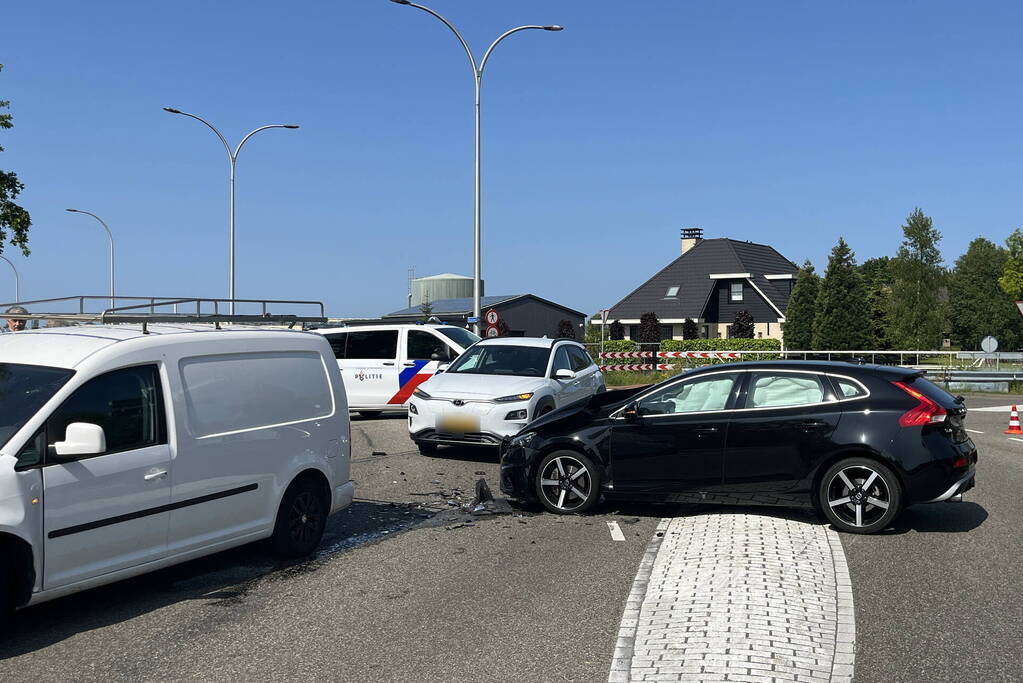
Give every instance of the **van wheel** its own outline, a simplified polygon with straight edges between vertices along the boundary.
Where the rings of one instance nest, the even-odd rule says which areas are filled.
[[[311,554],[319,544],[324,531],[329,510],[329,504],[320,488],[315,481],[307,477],[303,477],[292,483],[285,493],[278,512],[272,539],[272,545],[275,553],[283,557],[296,558]]]
[[[379,417],[382,413],[382,411],[358,411],[360,416],[367,419],[373,419]]]
[[[420,454],[425,455],[431,455],[437,452],[437,444],[421,442],[417,442],[417,446]]]
[[[10,628],[15,611],[14,606],[14,590],[11,570],[5,566],[0,566],[0,637]]]

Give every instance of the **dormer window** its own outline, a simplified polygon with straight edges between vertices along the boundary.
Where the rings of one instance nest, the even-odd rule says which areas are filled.
[[[680,287],[678,286],[672,286],[667,289],[664,298],[673,298],[677,297]]]
[[[742,282],[731,282],[730,285],[730,301],[735,302],[739,302],[743,301],[743,286]]]

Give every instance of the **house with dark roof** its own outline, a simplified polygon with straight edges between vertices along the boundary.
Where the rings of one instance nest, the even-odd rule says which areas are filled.
[[[581,312],[531,294],[517,294],[500,296],[483,296],[480,301],[483,314],[490,310],[495,310],[503,322],[508,326],[511,336],[556,337],[561,320],[570,320],[578,339],[583,338],[585,314]],[[469,318],[473,313],[473,299],[469,297],[431,300],[431,315],[448,324],[466,326]],[[422,308],[416,306],[386,314],[379,321],[385,323],[413,323],[423,318]],[[487,324],[481,320],[481,328],[485,328]]]
[[[681,255],[608,310],[607,325],[616,320],[625,325],[628,339],[637,336],[641,316],[648,312],[655,312],[661,322],[661,339],[682,339],[682,324],[687,320],[696,322],[701,338],[727,337],[737,311],[746,310],[753,316],[756,337],[781,339],[786,307],[799,268],[769,245],[723,238],[703,239],[702,228],[684,228],[682,232]]]

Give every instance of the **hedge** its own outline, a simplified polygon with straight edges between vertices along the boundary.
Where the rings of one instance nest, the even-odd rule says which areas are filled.
[[[720,338],[712,339],[663,340],[660,345],[660,351],[770,351],[781,350],[781,344],[778,339],[768,338]]]

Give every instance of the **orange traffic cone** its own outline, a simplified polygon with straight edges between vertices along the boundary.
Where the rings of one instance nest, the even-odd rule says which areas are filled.
[[[1023,428],[1022,430],[1016,404],[1013,404],[1010,414],[1009,427],[1005,432],[1005,434],[1019,435],[1023,434]]]

